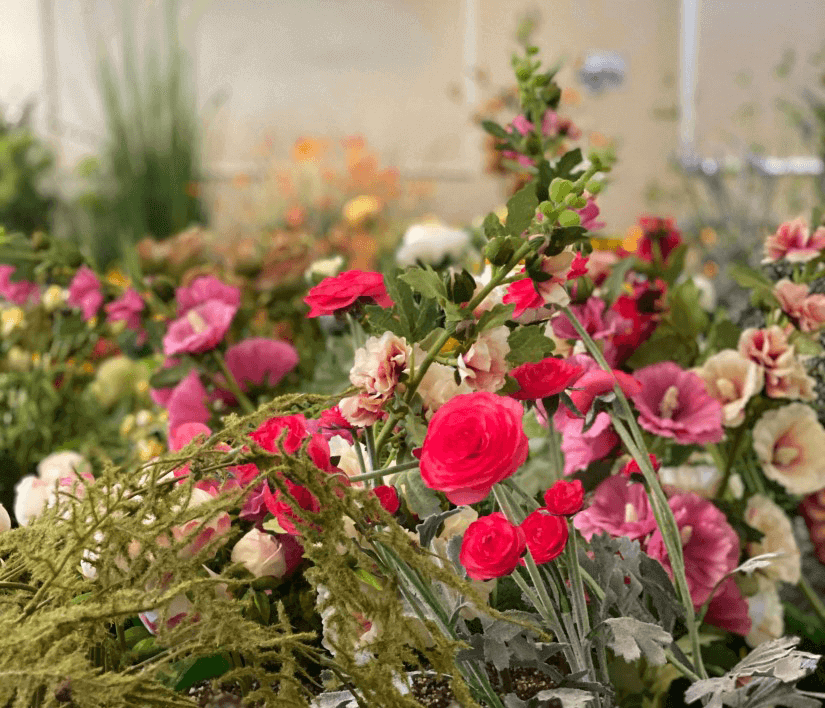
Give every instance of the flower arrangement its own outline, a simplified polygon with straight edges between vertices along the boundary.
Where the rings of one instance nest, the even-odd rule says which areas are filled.
[[[804,575],[791,517],[805,515],[819,544],[825,468],[818,456],[825,436],[814,371],[823,321],[815,284],[825,261],[815,228],[792,222],[767,239],[765,259],[784,269],[781,281],[740,267],[735,275],[752,293],[754,323],[734,322],[722,310],[705,312],[697,285],[682,276],[684,249],[675,223],[647,217],[632,255],[595,250],[582,213],[597,196],[613,161],[608,151],[554,153],[544,139],[544,116],[557,108],[560,91],[529,49],[515,61],[524,132],[500,131],[531,177],[508,201],[506,217],[489,214],[482,222],[484,269],[411,266],[385,275],[355,268],[326,277],[305,294],[309,317],[346,321],[354,355],[347,389],[334,394],[249,392],[278,378],[271,343],[232,341],[243,295],[234,285],[206,275],[174,290],[154,331],[132,296],[108,302],[88,272],[74,275],[71,302],[87,316],[104,310],[161,343],[168,381],[153,380],[156,398],[169,410],[168,453],[121,468],[111,465],[28,481],[47,494],[27,525],[0,533],[0,705],[193,705],[186,692],[203,680],[235,690],[248,705],[416,707],[425,699],[464,707],[666,705],[672,699],[714,706],[819,706],[823,695],[807,684],[817,667],[825,616],[821,593]],[[799,586],[810,611],[785,612],[805,637],[783,636],[781,586]],[[237,413],[220,418],[207,403],[231,400]]]

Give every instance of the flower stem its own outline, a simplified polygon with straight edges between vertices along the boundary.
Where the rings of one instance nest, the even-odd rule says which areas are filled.
[[[820,621],[825,625],[825,604],[804,576],[800,576],[800,579],[798,585],[800,589],[804,594]]]
[[[221,352],[217,350],[213,350],[213,357],[224,376],[226,386],[236,399],[243,410],[247,414],[256,412],[256,408],[241,389],[236,379],[229,369]]]
[[[621,387],[617,383],[614,388],[621,410],[621,414],[612,415],[614,428],[637,463],[645,479],[651,506],[666,547],[677,591],[685,611],[685,622],[690,636],[695,667],[700,677],[707,678],[707,673],[703,664],[699,640],[699,624],[696,619],[695,611],[687,582],[681,539],[676,521],[649,457],[642,433]],[[613,371],[596,345],[573,312],[567,307],[562,307],[563,311],[582,339],[588,351],[605,371]]]
[[[349,482],[354,482],[370,480],[382,477],[386,475],[392,474],[416,468],[420,463],[416,460],[404,463],[403,463],[355,476],[349,477]]]

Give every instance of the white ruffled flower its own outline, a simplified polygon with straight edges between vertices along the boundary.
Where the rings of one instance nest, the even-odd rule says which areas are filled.
[[[760,571],[768,578],[794,584],[799,582],[801,574],[801,555],[794,536],[791,522],[782,509],[766,496],[758,494],[751,497],[748,501],[745,513],[745,520],[750,526],[765,534],[760,542],[749,542],[747,550],[751,557],[767,553],[779,553],[784,554]]]
[[[752,624],[751,629],[745,638],[747,644],[751,647],[755,647],[767,641],[781,637],[784,633],[784,612],[780,597],[775,583],[765,578],[759,578],[759,592],[747,598],[748,612]]]
[[[53,506],[58,501],[58,491],[62,489],[76,495],[83,493],[83,485],[78,481],[81,476],[89,481],[93,481],[90,464],[80,455],[72,451],[63,451],[48,456],[38,463],[38,475],[28,475],[19,480],[15,488],[15,496],[14,513],[19,525],[24,526],[28,525],[32,519],[41,514],[45,508]]]
[[[0,532],[10,530],[11,526],[11,520],[9,515],[7,511],[4,506],[0,503]]]
[[[722,477],[712,458],[708,453],[691,453],[687,461],[677,467],[662,467],[658,472],[661,483],[667,487],[671,487],[683,492],[693,492],[705,498],[713,498],[715,494]]]
[[[428,415],[431,415],[455,396],[473,392],[465,380],[456,384],[456,368],[435,361],[430,366],[418,386],[417,393],[420,397]],[[425,352],[416,346],[415,353],[415,361],[421,361],[425,356]]]
[[[819,422],[813,409],[803,403],[793,403],[764,413],[753,429],[753,445],[766,476],[782,485],[789,493],[803,495],[825,488],[825,429]]]
[[[462,380],[468,384],[473,391],[495,392],[504,385],[506,373],[510,370],[505,358],[510,350],[508,341],[509,329],[505,326],[500,326],[481,332],[476,341],[465,354],[458,357],[458,365]]]
[[[708,393],[722,404],[723,420],[724,425],[734,427],[741,425],[745,418],[745,407],[749,400],[763,389],[764,383],[764,372],[757,364],[733,349],[726,349],[710,357],[702,367],[694,370],[704,382]]]
[[[311,282],[329,277],[333,277],[339,274],[344,264],[344,258],[340,254],[329,258],[313,261],[304,274],[305,278]]]
[[[426,223],[410,226],[404,235],[401,246],[396,255],[396,261],[402,267],[411,266],[418,262],[428,265],[437,265],[441,263],[447,258],[456,261],[460,259],[468,249],[470,238],[468,233],[463,230],[450,228],[440,223]]]
[[[355,446],[342,436],[336,435],[330,438],[328,442],[331,456],[340,458],[336,466],[341,470],[349,477],[361,475],[364,471],[361,466]],[[366,447],[360,443],[355,443],[360,445],[361,455],[367,473],[372,472],[373,470],[369,453]],[[353,486],[363,486],[363,482],[355,482]]]
[[[283,577],[287,569],[286,558],[282,545],[274,535],[253,528],[237,541],[231,552],[231,559],[233,563],[241,563],[255,577],[271,576],[277,578]]]

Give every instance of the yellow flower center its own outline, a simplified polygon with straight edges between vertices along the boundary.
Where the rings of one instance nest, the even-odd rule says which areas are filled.
[[[674,411],[678,408],[679,402],[679,389],[675,386],[670,386],[665,392],[660,403],[659,411],[662,418],[672,418]]]
[[[197,334],[204,332],[207,328],[207,324],[201,316],[193,310],[189,310],[186,315],[186,317],[193,329]]]

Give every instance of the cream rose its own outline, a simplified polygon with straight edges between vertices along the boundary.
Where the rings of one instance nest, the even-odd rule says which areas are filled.
[[[707,393],[722,404],[723,422],[725,426],[734,427],[741,425],[745,417],[745,406],[751,398],[762,390],[764,383],[764,372],[758,365],[735,350],[728,349],[711,356],[702,367],[694,370],[704,381]]]
[[[758,494],[751,497],[748,501],[745,513],[745,520],[750,526],[765,534],[760,542],[750,542],[747,547],[748,553],[752,556],[768,553],[782,553],[782,557],[777,558],[768,566],[762,569],[762,573],[768,578],[794,584],[799,583],[801,571],[801,554],[795,540],[790,520],[780,507],[767,497]]]
[[[255,577],[271,576],[277,578],[283,577],[287,569],[285,554],[282,545],[274,535],[254,528],[241,537],[231,551],[231,559],[233,563],[240,563]]]
[[[457,384],[455,379],[456,369],[450,366],[435,362],[428,368],[418,387],[417,392],[429,416],[457,395],[473,392],[465,380]],[[415,361],[422,361],[426,353],[416,346],[415,355]]]
[[[466,382],[473,391],[495,392],[504,385],[506,373],[510,369],[505,359],[510,350],[508,342],[509,330],[506,326],[500,326],[482,332],[466,354],[458,356],[458,364],[462,379],[462,384]]]
[[[756,424],[753,430],[753,445],[766,476],[782,485],[791,494],[809,494],[825,487],[825,429],[819,422],[813,409],[801,403],[793,403],[780,408],[766,412]]]

